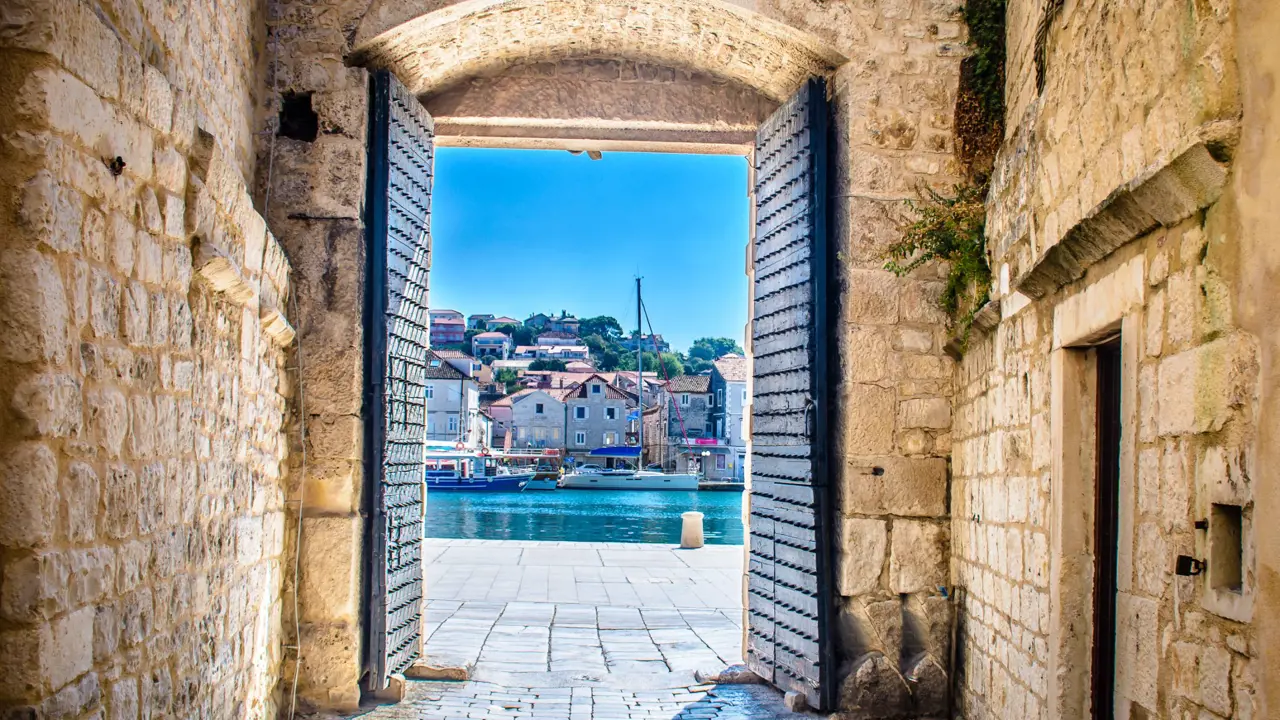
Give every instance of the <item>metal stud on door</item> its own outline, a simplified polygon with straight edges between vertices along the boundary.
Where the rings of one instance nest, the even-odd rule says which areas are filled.
[[[367,687],[374,690],[386,687],[389,675],[403,671],[422,655],[423,571],[421,552],[425,503],[424,446],[426,427],[425,369],[428,346],[427,288],[430,248],[429,223],[434,151],[432,118],[391,74],[383,70],[372,75],[366,212],[368,262],[365,317],[366,510],[368,514],[365,657]]]
[[[830,272],[827,232],[827,139],[829,112],[824,82],[813,78],[762,125],[757,134],[754,159],[756,217],[753,243],[754,259],[752,457],[748,585],[748,666],[780,689],[802,693],[814,709],[829,709],[834,703],[834,650],[829,629],[832,610],[828,473],[829,343],[827,296]]]

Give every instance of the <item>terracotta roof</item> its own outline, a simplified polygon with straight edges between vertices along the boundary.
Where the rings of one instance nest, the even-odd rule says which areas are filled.
[[[571,397],[582,398],[587,398],[589,392],[588,387],[594,379],[600,381],[605,387],[605,399],[624,400],[634,402],[636,399],[635,395],[622,390],[615,385],[609,382],[602,376],[598,374],[592,374],[579,383],[563,392],[565,400]]]
[[[466,376],[443,359],[439,354],[440,351],[429,350],[427,354],[427,366],[424,372],[424,377],[428,379],[437,379],[460,380],[465,378]]]
[[[431,317],[431,324],[442,325],[464,325],[465,321],[459,317]]]
[[[566,362],[566,370],[570,372],[591,372],[595,369],[591,363],[579,360]]]
[[[507,335],[499,332],[483,332],[475,335],[473,339],[495,339],[500,338],[507,339]]]
[[[535,389],[525,389],[503,397],[489,404],[491,406],[506,407],[510,407],[515,399],[536,391]]]
[[[705,393],[709,392],[710,386],[710,377],[706,375],[682,375],[671,379],[667,385],[668,391],[672,393]]]
[[[750,376],[750,367],[749,362],[744,356],[735,354],[728,354],[714,361],[713,365],[726,382],[746,382]]]
[[[509,324],[516,325],[520,324],[520,321],[514,318],[507,316],[502,316],[494,318],[489,321],[497,325]]]
[[[474,360],[475,358],[461,350],[451,349],[445,349],[443,348],[432,351],[440,358],[455,359],[467,359]]]
[[[542,338],[561,339],[576,339],[578,336],[569,333],[558,331],[546,331],[538,334],[537,337],[540,341]]]

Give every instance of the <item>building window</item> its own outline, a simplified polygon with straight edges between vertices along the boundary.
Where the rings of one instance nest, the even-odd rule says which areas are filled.
[[[722,454],[716,454],[716,468],[720,470],[726,469],[726,456]]]
[[[425,399],[433,399],[434,395],[434,386],[430,384],[425,386]]]
[[[713,407],[715,406],[715,396],[709,394],[707,397],[708,406]]]
[[[719,405],[723,403],[724,391],[723,389],[717,389],[716,394],[716,404]]]
[[[452,433],[458,430],[458,416],[450,416],[448,419],[448,431]]]
[[[598,384],[592,384],[591,389],[591,394],[601,394],[601,386]]]
[[[680,406],[688,406],[690,403],[690,396],[687,394],[682,394],[680,397]]]
[[[617,408],[606,408],[605,412],[607,420],[616,420],[617,416]]]
[[[430,361],[430,366],[433,367],[441,367],[441,363],[439,359],[434,359]]]
[[[607,446],[615,445],[617,442],[617,433],[612,431],[604,432],[604,444]]]
[[[535,414],[540,414],[538,415],[544,414],[544,403],[535,403]]]
[[[586,433],[582,431],[575,432],[575,445],[580,446],[585,446],[586,442]]]
[[[742,390],[742,402],[745,404],[747,401],[747,392],[744,388],[744,390]]]
[[[588,408],[584,407],[575,407],[575,419],[582,420],[586,419],[588,416]]]

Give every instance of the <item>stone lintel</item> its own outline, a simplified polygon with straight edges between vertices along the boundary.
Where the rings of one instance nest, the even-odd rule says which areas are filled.
[[[1078,223],[1066,231],[1061,239],[1046,251],[1040,259],[1012,284],[1016,289],[1034,298],[1041,298],[1082,277],[1086,269],[1126,243],[1160,226],[1171,226],[1213,203],[1220,195],[1227,180],[1227,166],[1213,157],[1205,140],[1196,143],[1164,165],[1150,169],[1114,191]]]

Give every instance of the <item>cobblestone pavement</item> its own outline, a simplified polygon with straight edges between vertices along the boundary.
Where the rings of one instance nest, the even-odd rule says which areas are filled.
[[[486,680],[499,674],[553,672],[594,679],[610,673],[657,673],[700,670],[714,671],[741,662],[742,637],[740,596],[742,551],[741,546],[709,546],[694,550],[647,544],[429,540],[425,549],[428,575],[427,654],[433,665],[474,666],[473,677]]]
[[[781,695],[774,689],[758,685],[694,685],[676,688],[633,691],[599,687],[523,687],[471,681],[463,683],[410,682],[404,703],[380,707],[362,717],[366,720],[779,720],[813,720],[819,716],[786,711]]]
[[[639,544],[453,540],[428,540],[424,548],[428,570],[427,653],[432,665],[472,666],[471,680],[464,682],[408,682],[405,701],[370,710],[368,720],[761,720],[817,717],[787,712],[779,692],[767,686],[698,684],[695,670],[714,672],[741,662],[741,546],[709,546],[696,550]]]

